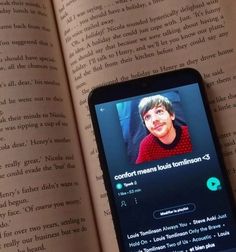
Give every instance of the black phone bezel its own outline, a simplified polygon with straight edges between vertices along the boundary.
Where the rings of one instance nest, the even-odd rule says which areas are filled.
[[[201,74],[196,70],[192,68],[185,68],[173,71],[131,80],[127,81],[98,87],[91,91],[88,98],[88,102],[95,136],[97,144],[100,163],[103,173],[105,187],[107,191],[109,203],[111,208],[111,212],[116,233],[116,235],[120,251],[124,251],[124,249],[121,237],[121,232],[119,224],[119,217],[115,205],[115,201],[114,201],[111,182],[109,176],[108,168],[102,143],[101,135],[99,129],[98,121],[96,116],[95,105],[121,99],[143,95],[154,92],[157,92],[168,89],[175,88],[186,85],[190,85],[194,83],[198,84],[203,99],[204,109],[205,109],[212,135],[220,165],[222,169],[223,178],[229,194],[229,198],[231,202],[232,210],[234,210],[235,216],[235,222],[236,220],[236,207],[234,202],[232,189],[227,176],[222,154],[220,151],[220,145],[217,136],[215,127],[209,106],[207,100],[207,96],[204,87],[204,83]]]

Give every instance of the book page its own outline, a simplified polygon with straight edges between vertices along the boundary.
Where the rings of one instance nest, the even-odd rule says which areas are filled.
[[[235,27],[236,21],[234,11],[236,7],[236,2],[232,0],[225,1],[215,0],[194,1],[184,0],[180,1],[170,0],[129,1],[125,0],[104,1],[61,0],[54,3],[59,25],[64,54],[76,112],[78,125],[96,213],[99,229],[101,233],[104,251],[115,251],[115,247],[110,247],[111,241],[109,235],[112,229],[110,213],[103,184],[102,175],[98,162],[96,146],[87,106],[87,98],[91,89],[99,85],[118,82],[186,67],[196,68],[203,76],[213,116],[216,123],[217,131],[227,167],[227,171],[235,193],[236,186],[235,111],[236,92],[235,85],[236,74],[235,69],[236,51],[235,44],[236,36]]]
[[[0,204],[0,250],[5,252],[62,251],[99,251],[99,247],[90,198],[86,181],[78,139],[67,81],[52,7],[50,1],[43,1],[22,0],[18,1],[0,1],[0,72],[1,76],[0,85]]]

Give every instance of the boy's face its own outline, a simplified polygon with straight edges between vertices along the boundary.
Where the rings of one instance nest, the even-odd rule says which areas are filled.
[[[169,114],[169,113],[162,104],[157,106],[149,110],[144,114],[143,118],[146,126],[150,133],[157,137],[160,141],[163,137],[163,139],[166,137],[174,130],[173,121],[175,119],[175,115],[173,114]]]

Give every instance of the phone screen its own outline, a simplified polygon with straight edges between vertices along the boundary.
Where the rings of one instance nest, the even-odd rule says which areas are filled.
[[[235,215],[224,174],[222,171],[221,162],[218,156],[208,118],[198,83],[193,83],[163,90],[97,104],[95,108],[101,138],[104,157],[107,168],[108,184],[117,236],[121,251],[145,252],[162,251],[236,251],[236,230]]]

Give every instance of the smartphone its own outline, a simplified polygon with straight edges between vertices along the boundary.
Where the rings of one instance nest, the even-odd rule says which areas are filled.
[[[232,193],[226,175],[222,157],[208,106],[201,76],[195,69],[184,69],[180,70],[142,78],[121,83],[99,87],[92,91],[89,97],[89,105],[105,184],[111,208],[112,216],[120,251],[128,252],[181,251],[185,252],[202,251],[236,251],[236,229],[235,206]]]

